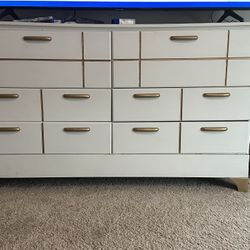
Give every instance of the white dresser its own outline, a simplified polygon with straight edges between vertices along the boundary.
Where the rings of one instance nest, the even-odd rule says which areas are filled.
[[[247,190],[248,182],[250,99],[250,24],[220,24],[144,25],[122,26],[114,25],[81,25],[0,23],[0,178],[23,177],[199,177],[230,178],[242,192]]]

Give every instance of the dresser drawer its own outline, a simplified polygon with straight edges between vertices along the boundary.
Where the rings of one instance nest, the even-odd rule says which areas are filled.
[[[178,153],[179,141],[179,123],[168,123],[117,123],[113,124],[113,149],[114,153],[151,153]]]
[[[43,98],[44,120],[47,121],[111,121],[111,90],[102,90],[104,89],[95,90],[91,89],[75,90],[70,89],[58,90],[52,89],[54,90],[43,90]]]
[[[41,123],[35,123],[15,122],[0,122],[0,154],[42,154],[42,142],[41,127]]]
[[[111,127],[110,123],[91,123],[81,122],[61,123],[44,123],[44,131],[45,149],[45,153],[73,153],[84,153],[109,154],[111,151]]]
[[[41,107],[40,90],[22,89],[0,89],[0,121],[41,121]]]
[[[4,30],[6,31],[1,31],[0,42],[0,58],[14,58],[37,59],[82,59],[81,32],[77,32],[43,31],[8,31]]]
[[[186,122],[188,123],[182,123],[181,153],[186,153],[248,153],[249,143],[249,122]]]
[[[230,31],[229,50],[229,57],[249,57],[250,55],[250,31],[248,30],[232,30]]]
[[[184,87],[193,86],[225,86],[226,60],[183,60],[165,61],[159,60],[157,61],[142,61],[141,66],[141,87],[175,87],[186,86]]]
[[[71,88],[83,86],[82,73],[82,62],[51,61],[5,61],[0,61],[0,87],[28,87],[35,88],[46,87],[50,88],[63,87]]]
[[[198,88],[196,89],[190,88],[183,90],[183,120],[250,120],[250,88]]]
[[[114,89],[113,92],[113,113],[115,121],[163,121],[180,120],[180,115],[181,89]]]
[[[227,85],[230,86],[250,86],[250,61],[249,59],[237,60],[239,59],[235,60],[228,60],[227,80]]]
[[[141,54],[142,58],[186,58],[209,57],[226,57],[227,45],[227,31],[218,31],[213,30],[211,31],[189,30],[183,31],[148,31],[142,32],[142,43]]]

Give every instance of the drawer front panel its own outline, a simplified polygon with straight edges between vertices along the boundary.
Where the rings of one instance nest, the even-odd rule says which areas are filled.
[[[162,61],[142,61],[141,72],[141,83],[142,87],[161,87],[200,86],[225,86],[225,80],[226,64],[225,60],[188,60],[166,61]]]
[[[84,49],[84,59],[101,60],[107,60],[111,59],[111,34],[110,32],[96,31],[89,31],[83,33]]]
[[[250,60],[245,59],[243,60],[229,60],[228,62],[227,85],[232,86],[250,86],[250,70],[249,72],[250,64]]]
[[[180,120],[180,113],[181,89],[145,89],[141,90],[129,89],[114,89],[113,92],[113,112],[115,121],[159,121]]]
[[[41,109],[40,90],[31,90],[25,89],[27,90],[15,89],[0,89],[0,120],[3,121],[41,121]]]
[[[181,152],[184,153],[248,153],[249,141],[249,122],[188,122],[182,124]]]
[[[81,32],[64,32],[52,31],[54,32],[46,31],[1,31],[0,44],[0,58],[9,58],[42,59],[82,59]]]
[[[73,122],[69,123],[44,123],[45,153],[66,153],[92,153],[109,154],[111,151],[111,127],[110,123],[88,123]]]
[[[116,59],[138,59],[139,57],[139,32],[135,31],[117,31],[113,32],[113,58]]]
[[[227,43],[227,31],[205,31],[192,30],[188,31],[150,31],[142,32],[142,58],[180,58],[215,57],[226,57]]]
[[[85,62],[84,65],[84,86],[87,88],[110,88],[111,86],[111,63],[109,62]]]
[[[42,154],[42,142],[41,127],[41,123],[34,123],[14,122],[0,122],[0,154]]]
[[[67,62],[59,61],[61,62],[49,61],[0,61],[0,73],[1,77],[0,82],[0,87],[30,87],[35,88],[46,87],[50,88],[57,87],[83,87],[82,72],[82,62]]]
[[[44,118],[45,121],[111,121],[111,90],[95,90],[91,89],[85,90],[69,90],[66,89],[62,90],[43,90],[43,96]]]
[[[113,149],[114,153],[132,153],[130,154],[137,153],[178,153],[179,137],[179,123],[114,123],[113,126]]]
[[[183,120],[250,120],[250,88],[199,88],[197,89],[183,89]]]
[[[229,57],[249,57],[250,55],[250,31],[248,30],[231,30],[230,33],[229,52]]]

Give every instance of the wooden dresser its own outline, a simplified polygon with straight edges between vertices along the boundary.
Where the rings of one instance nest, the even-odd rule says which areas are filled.
[[[131,26],[107,25],[81,25],[0,23],[0,177],[10,178],[25,177],[199,177],[230,178],[242,192],[247,190],[248,181],[250,98],[250,24],[198,24],[168,25],[135,25]]]

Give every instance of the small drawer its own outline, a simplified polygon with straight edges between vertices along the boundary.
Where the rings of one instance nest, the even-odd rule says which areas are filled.
[[[73,122],[70,123],[44,123],[44,131],[45,149],[45,153],[59,153],[72,154],[76,153],[83,154],[87,153],[94,154],[107,154],[111,153],[111,123],[93,123]]]
[[[43,98],[44,120],[47,121],[111,121],[111,90],[96,89],[74,90],[70,89],[58,90],[52,89],[54,90],[43,90]]]
[[[132,87],[139,87],[139,61],[114,61],[113,64],[113,78],[114,86],[115,88]]]
[[[110,60],[111,58],[111,34],[110,32],[102,31],[87,31],[83,33],[84,49],[84,59],[89,60]]]
[[[248,153],[249,145],[249,122],[188,122],[186,123],[182,123],[181,153],[244,153]]]
[[[35,123],[15,122],[0,122],[0,154],[42,154],[42,140],[41,127],[41,123]]]
[[[225,86],[226,64],[226,60],[175,60],[169,61],[157,60],[153,61],[142,61],[141,66],[141,87],[178,87],[182,86],[186,87],[191,86]]]
[[[105,62],[99,61],[101,62],[96,62],[90,61],[92,62],[85,62],[84,65],[84,86],[87,88],[111,88],[111,62]]]
[[[121,153],[158,153],[178,153],[179,141],[179,123],[169,122],[171,123],[117,123],[113,124],[113,151],[118,154]]]
[[[183,89],[183,120],[250,120],[250,88],[195,88]]]
[[[250,65],[250,61],[249,59],[235,60],[237,59],[229,60],[228,61],[227,80],[227,85],[230,86],[250,86],[250,70],[249,72]]]
[[[148,31],[142,32],[142,50],[141,52],[142,58],[187,58],[210,57],[226,57],[227,47],[227,37],[228,32],[226,31],[213,30],[209,31],[193,30],[187,30],[183,31]]]
[[[28,89],[24,90],[18,89],[0,89],[0,121],[41,121],[41,107],[40,90],[34,90]]]
[[[139,32],[137,31],[114,31],[113,34],[113,58],[116,59],[139,59]]]
[[[38,88],[45,87],[50,88],[65,87],[69,88],[70,87],[83,87],[82,70],[82,62],[56,61],[20,61],[4,60],[0,62],[0,87],[25,87]]]
[[[114,89],[113,92],[113,113],[115,121],[163,121],[180,120],[180,113],[181,91],[180,89],[137,89],[139,90],[131,89]]]
[[[232,30],[230,31],[229,50],[229,57],[250,57],[250,31],[248,30]]]
[[[81,32],[77,32],[45,31],[9,31],[5,30],[1,31],[0,42],[0,58],[6,58],[35,59],[82,59]]]

